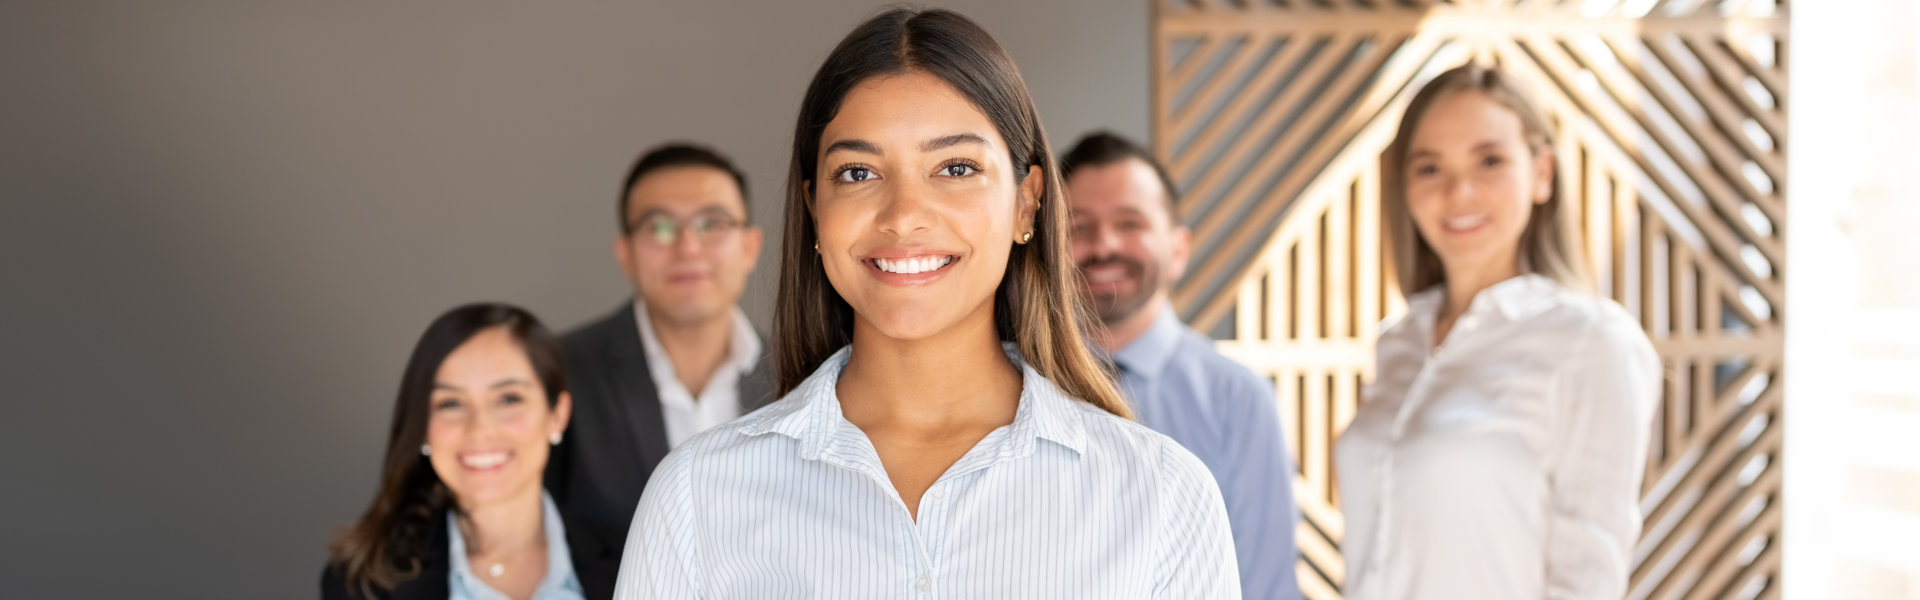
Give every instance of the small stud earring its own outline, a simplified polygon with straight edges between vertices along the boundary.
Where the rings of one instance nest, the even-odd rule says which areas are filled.
[[[430,445],[426,444],[422,444],[420,451],[422,456],[431,456],[431,450]]]
[[[1022,244],[1029,243],[1033,237],[1033,231],[1028,231],[1023,234],[1021,241]]]
[[[818,254],[820,250],[819,243],[816,241],[813,246],[817,254]]]
[[[563,438],[563,434],[560,432],[554,432],[549,436],[550,445],[556,446],[560,444]]]

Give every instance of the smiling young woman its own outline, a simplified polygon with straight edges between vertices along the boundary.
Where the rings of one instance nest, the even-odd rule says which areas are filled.
[[[1513,81],[1495,69],[1468,64],[1440,74],[1412,99],[1383,162],[1383,210],[1391,221],[1408,309],[1385,325],[1377,346],[1377,375],[1335,451],[1345,525],[1346,596],[1355,599],[1467,598],[1617,598],[1623,596],[1641,520],[1638,499],[1652,412],[1659,398],[1660,361],[1636,320],[1613,302],[1589,293],[1572,223],[1563,214],[1548,121]]]
[[[619,598],[912,597],[989,598],[1238,598],[1237,570],[1221,494],[1199,460],[1169,439],[1135,423],[1083,337],[1084,307],[1064,236],[1068,225],[1050,150],[1031,99],[1011,59],[982,29],[956,12],[892,9],[860,25],[827,56],[804,97],[795,131],[775,334],[779,402],[690,440],[663,461],[641,502],[622,566]]]
[[[559,443],[571,409],[557,342],[531,314],[520,308],[498,304],[471,304],[445,312],[423,332],[405,369],[395,405],[378,492],[364,516],[335,539],[321,583],[322,599],[530,598],[534,600],[589,600],[611,596],[618,545],[558,511],[541,486],[550,446]]]

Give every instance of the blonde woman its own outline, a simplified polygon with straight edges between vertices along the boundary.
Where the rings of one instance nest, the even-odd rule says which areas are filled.
[[[1557,180],[1548,121],[1510,78],[1493,69],[1470,65],[1443,72],[1412,99],[1383,163],[1383,208],[1398,230],[1392,238],[1408,309],[1385,326],[1377,347],[1378,375],[1335,451],[1346,529],[1347,597],[1358,600],[1426,598],[1467,599],[1620,598],[1624,591],[1641,520],[1638,501],[1652,412],[1658,401],[1662,367],[1639,324],[1615,303],[1590,293]]]

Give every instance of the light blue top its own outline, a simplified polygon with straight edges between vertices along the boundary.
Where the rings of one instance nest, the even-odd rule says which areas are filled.
[[[1007,350],[1024,377],[1013,423],[990,432],[934,482],[920,500],[916,522],[889,479],[870,439],[843,416],[835,385],[852,352],[842,348],[783,400],[694,437],[667,456],[644,489],[620,569],[617,599],[907,598],[914,599],[1240,599],[1225,506],[1205,466],[1172,439],[1068,396]]]
[[[533,595],[533,600],[584,600],[584,592],[574,571],[562,521],[552,499],[542,491],[543,528],[547,543],[548,559],[547,572]],[[450,600],[509,600],[508,596],[490,587],[472,571],[466,556],[466,544],[450,510],[448,518],[450,571],[449,578]]]
[[[1139,420],[1154,430],[1164,433],[1194,453],[1211,471],[1223,493],[1238,557],[1244,598],[1293,600],[1301,597],[1295,575],[1297,509],[1292,493],[1293,467],[1287,453],[1271,382],[1215,351],[1212,341],[1182,325],[1171,306],[1163,305],[1148,331],[1114,355],[1122,387]]]

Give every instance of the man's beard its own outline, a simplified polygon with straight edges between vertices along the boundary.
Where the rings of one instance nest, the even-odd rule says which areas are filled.
[[[1111,325],[1137,315],[1150,301],[1158,287],[1158,269],[1148,269],[1147,264],[1122,256],[1111,256],[1087,260],[1076,265],[1084,275],[1088,268],[1106,265],[1121,265],[1135,275],[1136,287],[1131,294],[1122,296],[1111,293],[1094,292],[1089,284],[1088,292],[1092,308],[1103,323]]]

